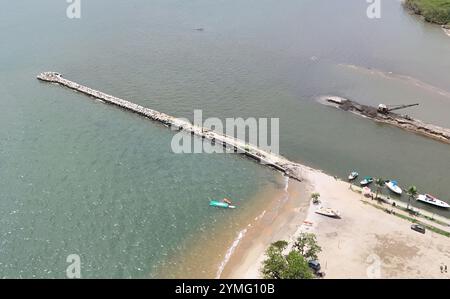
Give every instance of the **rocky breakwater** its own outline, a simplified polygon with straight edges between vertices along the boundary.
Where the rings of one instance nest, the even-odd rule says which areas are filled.
[[[274,153],[266,151],[256,146],[230,136],[216,132],[207,128],[196,126],[189,122],[149,108],[144,107],[126,100],[112,96],[69,80],[64,78],[60,73],[54,72],[43,72],[36,77],[41,81],[58,84],[82,93],[106,103],[114,105],[159,122],[167,126],[181,130],[208,140],[212,143],[222,143],[224,147],[228,148],[232,151],[241,153],[265,166],[273,168],[298,181],[302,181],[302,173],[307,167],[298,163],[293,162],[284,157]]]

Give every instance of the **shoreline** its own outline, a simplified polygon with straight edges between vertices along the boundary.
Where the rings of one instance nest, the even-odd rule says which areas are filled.
[[[276,191],[278,200],[267,200],[267,194],[263,195],[269,204],[262,206],[267,210],[258,216],[245,218],[255,213],[256,208],[249,208],[235,219],[239,227],[237,237],[230,230],[215,236],[207,247],[201,242],[194,242],[193,248],[201,248],[185,255],[183,260],[174,259],[168,267],[173,269],[172,278],[191,276],[197,278],[258,278],[261,262],[265,257],[265,251],[272,242],[283,239],[292,242],[301,231],[314,231],[319,244],[323,250],[319,257],[326,275],[333,278],[360,278],[369,277],[367,262],[369,258],[378,260],[380,274],[382,266],[386,277],[439,277],[435,270],[440,268],[434,257],[440,257],[445,264],[450,264],[450,239],[430,232],[424,236],[410,230],[408,222],[363,204],[359,195],[347,188],[348,184],[316,170],[222,134],[191,124],[186,121],[171,116],[92,89],[63,78],[59,73],[43,73],[37,77],[41,80],[59,84],[114,105],[139,114],[156,121],[204,138],[235,151],[241,150],[246,156],[277,170],[293,180],[287,181],[296,183],[286,185],[281,194]],[[337,220],[315,214],[310,203],[310,195],[312,191],[321,193],[322,204],[343,212],[343,219]],[[397,272],[390,272],[389,267],[394,267]],[[258,209],[262,211],[261,202]],[[410,273],[411,268],[416,274]],[[205,265],[204,260],[210,261]],[[227,240],[232,240],[230,245]]]
[[[296,198],[306,198],[308,203],[299,210],[291,209],[290,213],[298,212],[296,216],[288,216],[289,212],[282,213],[269,224],[254,227],[258,230],[246,235],[235,249],[234,253],[220,278],[231,278],[252,279],[260,277],[259,270],[265,257],[265,251],[272,242],[279,240],[286,240],[291,244],[301,232],[310,232],[315,234],[322,251],[318,256],[326,278],[450,278],[450,273],[440,273],[440,263],[450,265],[450,238],[433,232],[429,230],[423,235],[410,229],[411,222],[387,213],[368,204],[362,195],[351,189],[349,183],[330,176],[318,170],[311,169],[306,172],[303,187]],[[319,192],[322,206],[333,208],[341,212],[343,219],[333,219],[314,213],[316,206],[310,202],[310,192]]]
[[[261,224],[271,223],[271,219],[287,219],[285,212],[302,204],[307,206],[308,202],[294,201],[291,194],[297,193],[303,184],[284,176],[279,173],[274,173],[274,180],[270,182],[248,199],[251,203],[241,206],[233,211],[223,219],[223,229],[201,231],[193,237],[185,240],[182,246],[184,248],[183,253],[176,252],[167,258],[165,265],[161,265],[156,273],[156,277],[183,279],[204,279],[223,278],[230,267],[234,262],[235,258],[241,255],[242,243],[252,239]]]
[[[450,37],[450,26],[448,25],[442,25],[441,27],[445,34],[449,37]]]
[[[427,20],[426,16],[421,12],[420,8],[415,5],[412,3],[410,3],[406,0],[401,0],[402,5],[405,9],[410,15],[413,15],[421,19],[422,22],[428,23],[432,25],[440,26],[441,28],[448,37],[450,37],[450,23],[446,24],[441,23],[430,20]]]
[[[450,18],[447,17],[446,20],[440,18],[434,13],[433,15],[432,11],[444,7],[439,7],[439,4],[427,3],[422,3],[426,0],[419,1],[415,0],[401,0],[403,6],[406,10],[408,12],[412,15],[416,15],[425,22],[435,25],[441,26],[444,29],[444,26],[450,26]],[[427,12],[427,5],[431,6],[431,10]],[[444,30],[447,35],[450,36],[450,33]],[[447,11],[448,13],[448,8]]]
[[[266,209],[264,214],[254,226],[246,234],[234,251],[227,264],[224,268],[221,276],[216,278],[232,279],[243,278],[259,278],[259,267],[264,258],[264,252],[269,244],[290,235],[294,234],[303,223],[307,216],[310,208],[309,199],[306,195],[311,191],[311,185],[305,182],[301,182],[290,180],[286,192],[287,198],[275,200],[270,207]],[[279,204],[279,209],[275,208]]]

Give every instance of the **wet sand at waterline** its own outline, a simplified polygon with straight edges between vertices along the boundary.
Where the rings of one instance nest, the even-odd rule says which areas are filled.
[[[211,223],[211,230],[200,230],[194,238],[189,238],[183,246],[183,255],[176,254],[168,257],[168,262],[158,273],[158,277],[177,278],[224,278],[235,263],[241,259],[247,252],[248,243],[252,243],[256,236],[262,237],[265,233],[281,226],[283,234],[286,230],[286,225],[292,225],[294,218],[298,217],[298,211],[304,209],[309,205],[309,201],[304,194],[304,184],[280,175],[276,175],[276,182],[269,184],[261,190],[250,200],[251,204],[238,205],[234,210],[215,208],[209,208],[218,213],[225,213],[227,217],[223,223]],[[232,229],[228,229],[230,226],[228,222],[232,222]],[[296,227],[292,227],[291,232],[295,231]]]
[[[446,35],[450,37],[450,29],[443,27],[442,28],[442,29]]]
[[[267,209],[263,217],[248,231],[246,236],[236,249],[228,264],[223,271],[221,278],[255,278],[259,277],[259,271],[261,263],[264,259],[264,252],[270,243],[283,239],[295,233],[302,224],[307,215],[309,207],[309,201],[310,187],[307,183],[290,180],[288,190],[289,198],[285,199],[278,199],[271,204]]]
[[[252,240],[245,239],[236,250],[235,255],[224,273],[225,278],[260,278],[259,270],[265,257],[264,252],[271,242],[282,239],[292,242],[300,232],[305,231],[315,233],[319,244],[322,248],[319,258],[327,278],[450,278],[450,273],[441,273],[440,264],[450,265],[450,238],[428,231],[423,235],[410,229],[410,222],[363,203],[361,194],[355,193],[349,189],[349,183],[341,181],[320,172],[311,170],[307,175],[308,179],[304,191],[308,194],[313,191],[321,194],[321,205],[338,210],[342,214],[342,219],[333,219],[313,213],[316,207],[313,205],[308,209],[304,207],[300,208],[297,215],[282,219],[274,220],[271,228],[262,226],[255,230]],[[302,224],[304,219],[312,223],[312,225]]]

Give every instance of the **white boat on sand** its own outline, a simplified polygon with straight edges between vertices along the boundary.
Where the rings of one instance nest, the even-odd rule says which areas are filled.
[[[337,211],[330,208],[319,207],[315,212],[315,213],[326,216],[334,218],[340,218],[340,213]]]
[[[400,195],[402,194],[402,190],[398,185],[397,181],[391,180],[390,181],[386,181],[385,184],[386,185],[388,189],[397,194]]]
[[[418,201],[420,201],[433,205],[444,208],[449,208],[450,206],[450,205],[443,201],[438,199],[435,197],[429,194],[420,194],[417,198]]]

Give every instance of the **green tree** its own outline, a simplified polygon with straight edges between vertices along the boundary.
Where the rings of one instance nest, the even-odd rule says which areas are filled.
[[[409,187],[407,192],[408,194],[408,202],[407,209],[409,210],[411,202],[412,199],[416,199],[418,192],[417,187],[413,185]]]
[[[261,271],[264,278],[269,279],[282,279],[285,272],[288,266],[285,258],[282,253],[282,252],[279,248],[272,244],[266,251],[267,259],[263,261],[263,266]]]
[[[286,257],[287,265],[288,265],[286,270],[283,274],[283,279],[311,279],[314,277],[312,272],[308,265],[308,263],[302,255],[298,252],[293,250]]]
[[[287,246],[288,244],[288,242],[283,240],[278,240],[280,241],[277,241],[271,244],[271,245],[275,247],[280,251],[282,252]]]
[[[287,245],[287,241],[279,241],[272,244],[266,251],[267,259],[263,261],[263,266],[261,270],[263,277],[267,279],[306,279],[313,278],[314,276],[305,259],[300,253],[294,250],[290,251],[288,255],[283,255],[283,251]]]
[[[309,259],[317,259],[318,257],[318,253],[320,253],[322,249],[321,248],[317,243],[316,237],[314,234],[310,233],[301,233],[294,244],[293,247],[298,250],[298,251],[304,258]]]
[[[375,199],[378,199],[378,197],[381,192],[381,191],[384,187],[385,183],[384,179],[380,178],[377,178],[375,182],[376,186],[376,192]]]
[[[319,203],[319,201],[320,193],[315,192],[311,194],[311,198],[314,204]]]

